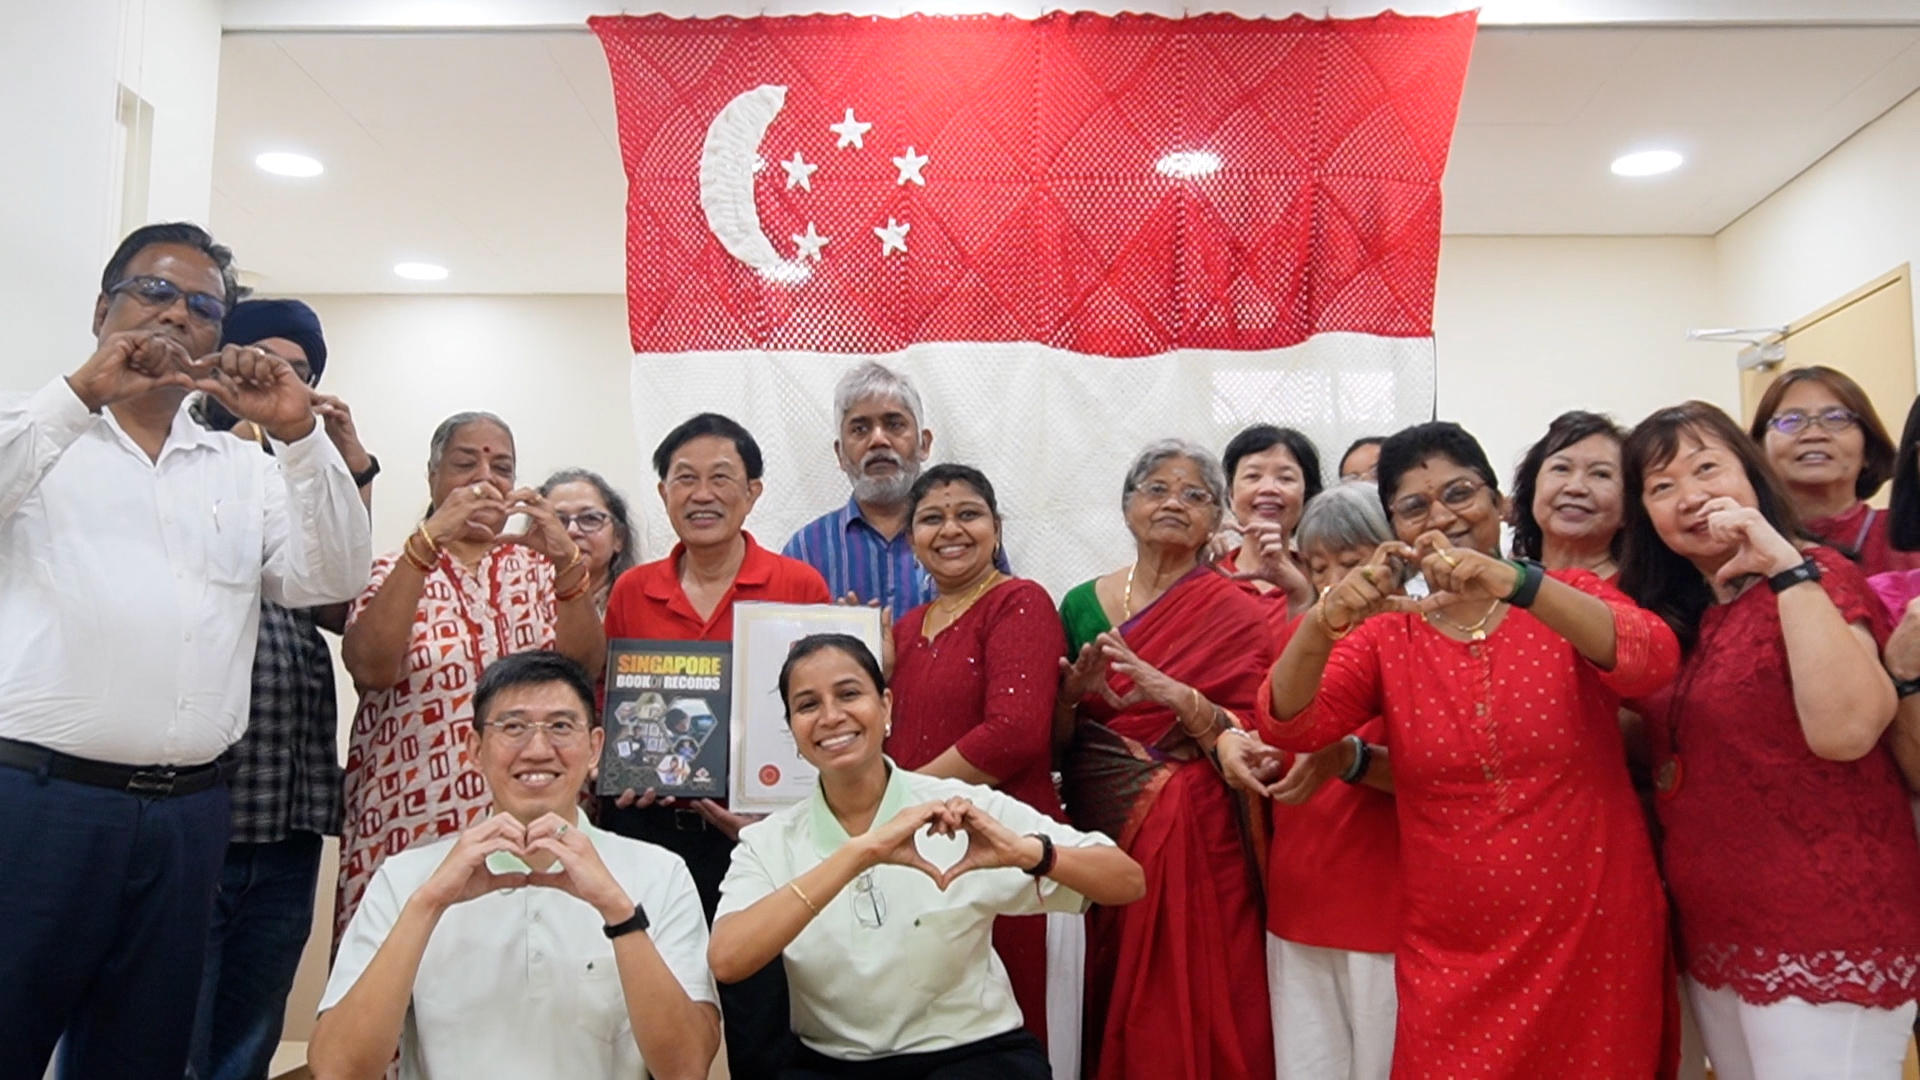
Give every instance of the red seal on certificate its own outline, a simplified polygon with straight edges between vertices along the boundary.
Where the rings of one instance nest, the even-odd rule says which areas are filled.
[[[779,782],[781,775],[780,771],[774,764],[762,765],[758,772],[758,779],[763,786],[772,787]]]

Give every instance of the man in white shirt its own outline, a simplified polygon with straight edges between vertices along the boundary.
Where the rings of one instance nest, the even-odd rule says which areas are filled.
[[[717,994],[706,964],[708,933],[698,893],[683,861],[664,848],[597,830],[579,816],[577,796],[600,755],[604,733],[593,724],[595,690],[579,664],[553,651],[511,654],[485,669],[477,685],[467,749],[495,800],[491,818],[457,836],[409,849],[382,862],[341,942],[308,1051],[317,1077],[378,1078],[399,1049],[401,1080],[498,1078],[572,1080],[705,1080],[721,1040]]]
[[[63,1077],[178,1078],[184,1071],[214,893],[229,835],[229,796],[216,758],[244,731],[261,596],[297,608],[349,600],[365,584],[371,560],[369,522],[348,469],[314,417],[311,394],[285,361],[254,347],[216,348],[225,314],[237,298],[230,253],[196,225],[147,225],[128,236],[107,264],[94,315],[97,350],[73,372],[28,395],[0,396],[0,661],[0,921],[0,1079],[39,1078],[59,1041]],[[199,388],[274,439],[275,457],[194,423],[182,403]]]

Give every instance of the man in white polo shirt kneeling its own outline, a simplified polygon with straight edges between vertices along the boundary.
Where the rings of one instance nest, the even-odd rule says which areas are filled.
[[[320,1080],[380,1077],[398,1048],[403,1080],[470,1078],[706,1078],[721,1038],[716,991],[706,964],[708,932],[692,878],[681,859],[663,848],[596,830],[578,812],[577,797],[602,748],[603,733],[594,723],[594,688],[578,663],[551,651],[506,656],[485,670],[475,691],[475,728],[467,734],[469,756],[486,779],[495,803],[492,817],[456,837],[407,850],[382,863],[340,945],[309,1049],[309,1065]]]

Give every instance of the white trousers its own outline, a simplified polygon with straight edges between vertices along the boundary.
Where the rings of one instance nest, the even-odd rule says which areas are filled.
[[[1392,1061],[1397,1011],[1393,956],[1315,947],[1289,942],[1268,933],[1266,937],[1267,967],[1278,1080],[1388,1080]]]
[[[1047,915],[1046,951],[1047,960],[1046,1012],[1047,1016],[1047,1051],[1053,1075],[1057,1080],[1079,1080],[1082,1043],[1086,944],[1085,918],[1081,915],[1052,912]]]
[[[1912,1002],[1896,1009],[1879,1009],[1843,1003],[1812,1004],[1793,997],[1768,1006],[1745,1003],[1730,989],[1709,989],[1689,978],[1683,983],[1704,1040],[1706,1052],[1717,1080],[1900,1080],[1917,1008]]]

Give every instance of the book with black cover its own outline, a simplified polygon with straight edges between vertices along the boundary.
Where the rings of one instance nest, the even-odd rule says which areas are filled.
[[[658,795],[687,798],[724,797],[728,791],[729,725],[733,679],[733,646],[725,642],[673,641],[618,639],[610,641],[606,670],[605,739],[596,791],[603,795],[654,790]]]

